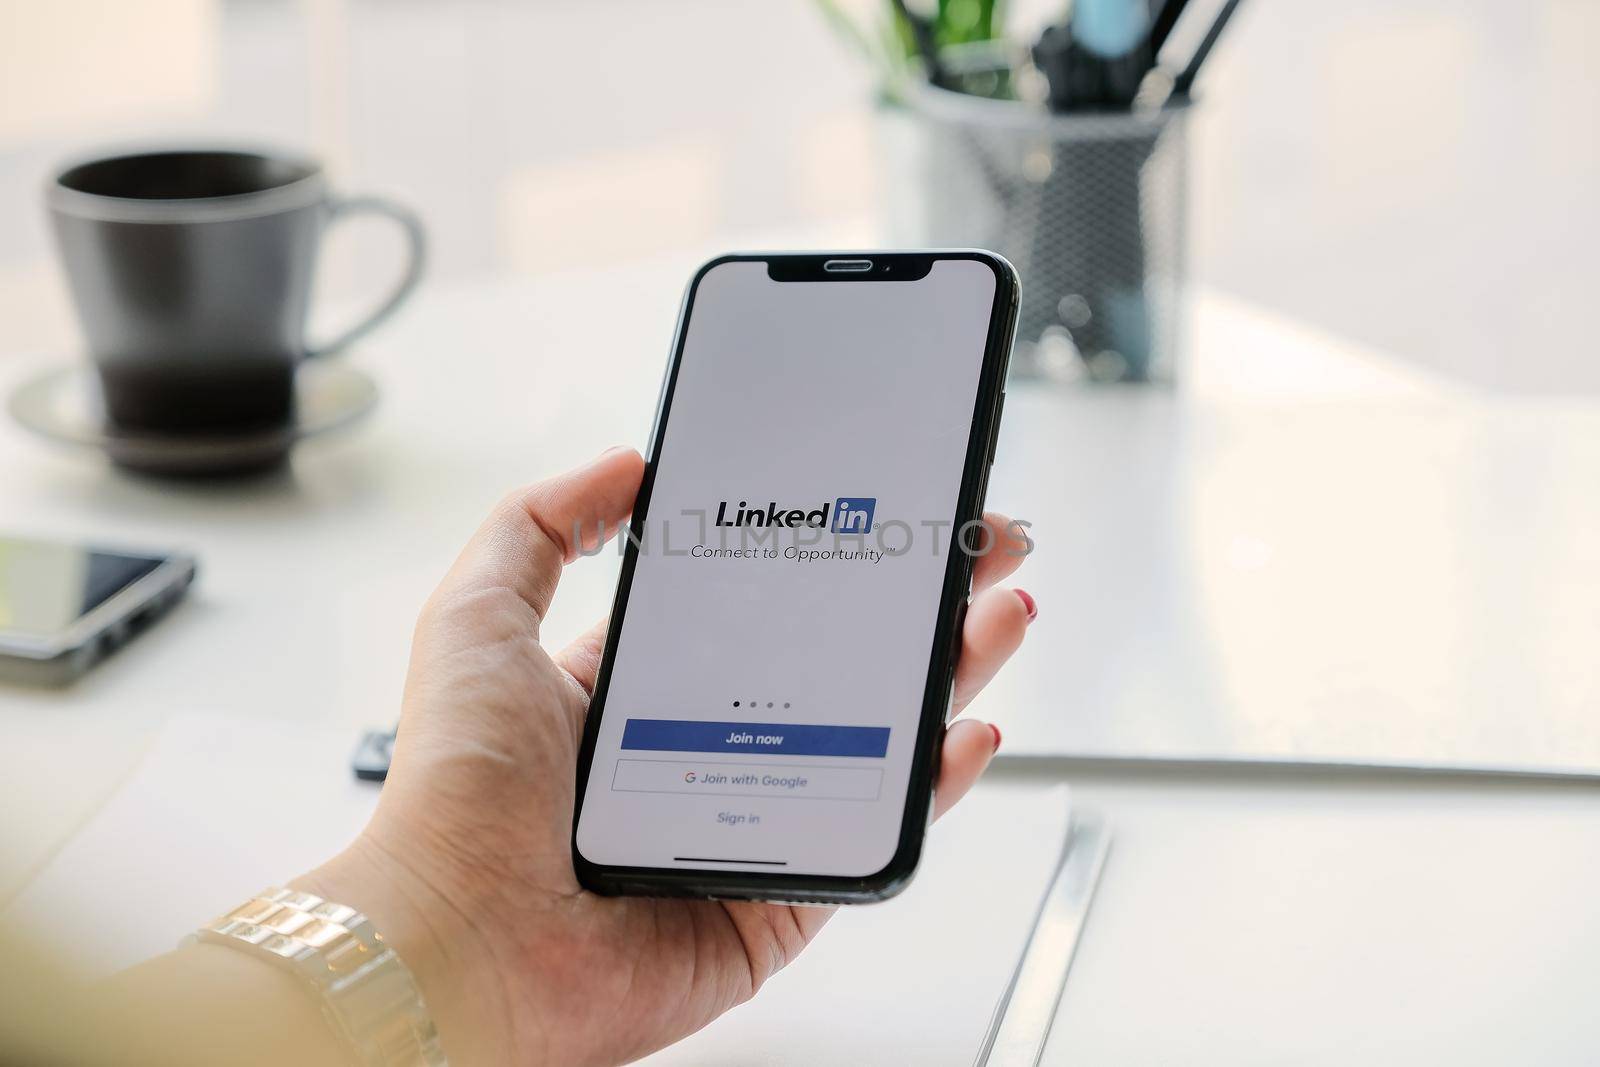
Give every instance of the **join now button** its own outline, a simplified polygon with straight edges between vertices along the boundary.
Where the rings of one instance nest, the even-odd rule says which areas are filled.
[[[729,752],[791,755],[881,758],[886,754],[890,728],[874,727],[646,719],[628,719],[620,747],[626,750],[690,752]]]

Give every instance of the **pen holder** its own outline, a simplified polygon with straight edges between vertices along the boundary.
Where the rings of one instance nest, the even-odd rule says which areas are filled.
[[[897,194],[913,192],[890,210],[903,243],[928,246],[976,246],[997,250],[1014,264],[1022,279],[1020,318],[1011,372],[1016,377],[1170,383],[1175,371],[1180,298],[1184,280],[1187,100],[1147,113],[1052,114],[1014,101],[990,99],[922,85],[906,98],[899,155],[912,172],[893,185]]]

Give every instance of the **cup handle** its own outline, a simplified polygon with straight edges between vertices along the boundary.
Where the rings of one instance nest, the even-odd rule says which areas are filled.
[[[337,198],[330,203],[329,225],[341,218],[362,213],[371,213],[386,216],[399,224],[406,238],[408,260],[403,274],[389,295],[363,320],[326,343],[307,350],[306,358],[314,358],[337,353],[378,326],[393,314],[415,289],[422,275],[426,256],[426,238],[421,222],[412,211],[393,201],[378,197]]]

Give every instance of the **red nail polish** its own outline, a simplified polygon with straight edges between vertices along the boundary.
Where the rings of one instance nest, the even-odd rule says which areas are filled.
[[[989,727],[994,737],[994,749],[997,751],[1001,744],[1001,732],[996,724],[990,723]]]
[[[1033,597],[1023,589],[1017,588],[1014,591],[1024,605],[1030,622],[1036,618],[1038,609],[1035,601]]]

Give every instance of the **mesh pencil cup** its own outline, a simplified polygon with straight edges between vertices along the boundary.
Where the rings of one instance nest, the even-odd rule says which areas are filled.
[[[1149,112],[1057,115],[1013,101],[991,99],[919,85],[906,100],[911,136],[900,135],[900,155],[910,171],[892,186],[898,196],[913,191],[894,209],[899,238],[912,245],[989,247],[1010,259],[1022,278],[1022,300],[1012,374],[1019,377],[1169,382],[1174,378],[1185,267],[1187,101]]]

